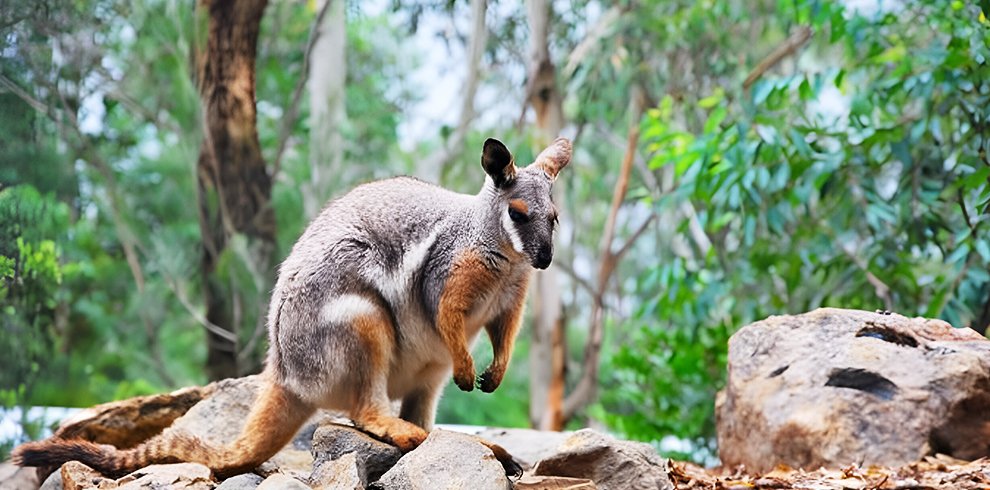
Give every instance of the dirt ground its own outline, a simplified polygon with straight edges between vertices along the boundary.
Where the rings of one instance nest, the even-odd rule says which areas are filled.
[[[839,470],[821,469],[809,471],[781,467],[764,474],[750,474],[743,468],[728,469],[724,468],[708,469],[689,463],[673,461],[670,475],[678,490],[793,489],[820,490],[844,489],[857,490],[912,489],[990,489],[990,457],[968,462],[941,455],[936,455],[919,462],[896,468],[850,466]]]

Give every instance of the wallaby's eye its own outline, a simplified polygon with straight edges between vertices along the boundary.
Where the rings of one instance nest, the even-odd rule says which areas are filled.
[[[510,218],[513,222],[520,223],[525,223],[529,221],[529,216],[526,214],[511,207],[508,210]]]

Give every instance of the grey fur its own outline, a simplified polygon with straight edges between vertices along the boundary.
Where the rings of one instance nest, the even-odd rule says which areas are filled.
[[[391,321],[396,340],[389,358],[391,366],[385,388],[389,400],[404,399],[403,418],[430,430],[439,390],[450,376],[451,360],[436,330],[437,308],[451,265],[459,253],[469,249],[477,250],[506,287],[489,301],[480,323],[486,323],[509,310],[515,287],[524,287],[533,265],[545,267],[549,262],[556,211],[551,200],[551,184],[556,172],[570,160],[570,143],[560,139],[554,145],[566,145],[566,160],[556,161],[551,173],[541,161],[517,171],[507,150],[489,153],[492,140],[486,142],[484,167],[490,173],[478,195],[459,194],[413,178],[401,177],[368,183],[329,203],[307,228],[281,266],[269,309],[269,366],[277,382],[314,406],[348,410],[362,394],[354,392],[377,383],[367,366],[368,354],[358,334],[346,320],[349,314],[369,308],[386,314]],[[513,222],[508,215],[509,199],[521,199],[528,207],[528,220],[524,223]],[[476,325],[466,335],[472,343],[483,325]],[[514,246],[523,253],[505,253],[514,249],[512,233],[518,236]],[[509,158],[502,166],[490,158]]]

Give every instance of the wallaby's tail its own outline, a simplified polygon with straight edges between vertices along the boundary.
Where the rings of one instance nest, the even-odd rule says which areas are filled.
[[[236,441],[224,447],[214,447],[189,433],[168,430],[131,449],[123,450],[82,440],[51,439],[23,444],[13,451],[12,460],[15,465],[24,466],[57,468],[66,461],[79,461],[107,475],[119,476],[152,464],[183,462],[197,462],[210,467],[217,476],[224,477],[250,471],[267,460],[289,442],[314,409],[281,386],[271,383],[259,393],[244,428]]]

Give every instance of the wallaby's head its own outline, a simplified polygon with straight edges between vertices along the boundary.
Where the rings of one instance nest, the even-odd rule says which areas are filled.
[[[491,178],[496,192],[492,203],[495,212],[499,213],[501,228],[515,250],[526,255],[534,267],[544,269],[548,267],[553,257],[553,232],[557,222],[557,210],[552,201],[551,187],[560,170],[569,163],[572,153],[571,141],[560,137],[539,154],[533,163],[520,169],[515,166],[513,157],[504,144],[494,139],[485,140],[482,157],[482,167]]]

